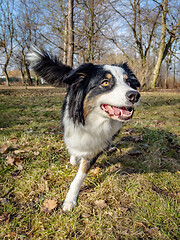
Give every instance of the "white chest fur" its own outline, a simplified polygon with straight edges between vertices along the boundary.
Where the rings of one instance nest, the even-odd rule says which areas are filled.
[[[84,127],[81,123],[79,124],[74,124],[72,120],[69,117],[67,106],[64,113],[63,123],[64,127],[64,140],[68,150],[70,154],[79,158],[92,158],[94,157],[104,149],[106,148],[114,135],[115,134],[119,131],[122,125],[123,124],[119,122],[99,115],[98,112],[99,110],[94,111],[90,113],[86,119]]]

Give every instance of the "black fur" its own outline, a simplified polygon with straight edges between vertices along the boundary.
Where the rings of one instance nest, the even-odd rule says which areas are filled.
[[[119,65],[118,66],[124,69],[126,74],[127,74],[128,78],[126,81],[132,88],[136,90],[139,86],[140,88],[140,84],[138,80],[132,71],[129,67],[127,63],[126,62]]]
[[[102,87],[101,83],[106,79],[106,75],[108,72],[103,69],[103,65],[95,65],[91,63],[86,63],[80,66],[75,70],[59,61],[57,58],[52,56],[45,51],[41,51],[34,46],[33,51],[37,57],[36,61],[33,63],[33,67],[34,71],[46,81],[50,84],[59,87],[63,81],[68,85],[68,90],[65,101],[63,105],[63,113],[68,100],[69,102],[69,114],[70,118],[72,118],[74,122],[85,124],[83,108],[84,99],[89,92],[89,98],[102,93],[109,91],[113,88],[115,81],[114,76],[110,81],[110,85],[106,87]],[[122,64],[116,66],[123,68],[125,73],[127,76],[126,82],[133,88],[136,89],[141,86],[139,82],[134,74],[128,66],[126,62]]]
[[[85,122],[84,123],[83,105],[84,99],[88,91],[88,87],[93,70],[95,67],[95,65],[88,63],[89,64],[84,64],[82,65],[78,68],[70,73],[63,81],[64,82],[69,85],[68,90],[67,96],[69,97],[69,116],[72,118],[74,122],[79,122],[83,124],[84,126]]]
[[[56,56],[52,56],[46,52],[42,50],[41,52],[35,47],[34,46],[33,50],[35,54],[39,57],[39,61],[34,65],[33,63],[33,68],[36,73],[46,81],[50,84],[56,86],[56,87],[60,86],[60,85],[65,77],[69,74],[72,69],[72,68],[64,64],[58,60]]]

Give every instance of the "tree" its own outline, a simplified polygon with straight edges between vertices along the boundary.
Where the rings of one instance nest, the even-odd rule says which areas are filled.
[[[5,56],[4,57],[3,71],[5,75],[6,79],[6,85],[9,86],[9,78],[7,68],[8,66],[13,53],[14,38],[15,30],[15,26],[13,17],[14,1],[6,0],[4,0],[0,7],[1,11],[0,27],[1,32],[0,35],[1,49],[2,47]]]
[[[116,27],[112,26],[110,28],[111,30],[106,36],[123,54],[130,63],[130,64],[139,69],[138,74],[140,76],[142,85],[146,84],[147,78],[147,72],[151,72],[150,71],[153,65],[149,63],[152,49],[153,40],[158,26],[158,21],[160,14],[161,10],[160,6],[157,6],[147,1],[136,0],[118,1],[114,1],[110,2],[111,7],[116,15],[118,24]]]
[[[172,21],[171,24],[171,31],[168,27],[167,20],[167,16],[170,8],[168,0],[162,0],[162,4],[161,2],[160,5],[162,9],[161,29],[161,34],[159,48],[157,60],[153,73],[153,77],[151,83],[151,88],[155,88],[159,74],[161,67],[163,61],[167,55],[170,49],[177,37],[178,32],[180,29],[180,19],[178,19],[176,24],[172,24]],[[169,37],[167,39],[167,33],[169,33]]]
[[[68,28],[67,33],[68,38],[67,45],[67,66],[68,64],[71,68],[73,66],[73,62],[74,48],[74,33],[73,24],[74,26],[73,19],[73,15],[74,1],[72,0],[68,0],[67,5],[67,30]]]
[[[23,82],[27,82],[28,84],[32,85],[32,80],[31,76],[28,62],[26,60],[26,54],[32,44],[37,44],[38,40],[40,41],[41,39],[39,35],[39,29],[40,25],[39,22],[40,14],[35,4],[35,1],[29,0],[21,0],[19,4],[16,5],[16,10],[18,13],[16,17],[16,27],[17,29],[15,39],[18,44],[15,55],[13,56],[18,60],[16,61],[20,70],[21,70]]]
[[[79,63],[92,61],[90,62],[99,61],[103,56],[103,54],[107,53],[109,47],[106,39],[103,35],[102,32],[108,31],[107,25],[112,21],[112,11],[110,11],[109,1],[105,0],[98,0],[100,1],[94,0],[82,1],[78,0],[74,18],[75,20],[74,28],[75,36],[75,51],[78,56]]]

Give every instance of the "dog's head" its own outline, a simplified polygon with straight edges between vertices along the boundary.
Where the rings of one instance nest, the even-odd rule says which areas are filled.
[[[140,96],[137,89],[141,85],[126,63],[118,65],[95,65],[91,63],[84,64],[74,70],[68,66],[61,63],[58,59],[35,47],[33,47],[31,52],[28,55],[28,59],[32,64],[35,72],[45,80],[51,84],[57,86],[63,81],[68,85],[69,116],[73,119],[74,122],[85,124],[85,121],[89,114],[95,110],[97,114],[102,116],[105,118],[109,118],[121,121],[127,121],[132,117],[134,110],[134,106],[138,103]]]
[[[134,106],[139,102],[140,95],[137,89],[141,85],[126,63],[117,66],[113,65],[95,65],[88,63],[89,64],[84,64],[75,70],[72,71],[63,81],[69,85],[69,115],[73,118],[74,122],[80,122],[84,125],[86,119],[91,112],[96,109],[97,114],[100,114],[104,117],[111,118],[115,120],[121,121],[125,121],[129,120],[132,116],[134,111]]]

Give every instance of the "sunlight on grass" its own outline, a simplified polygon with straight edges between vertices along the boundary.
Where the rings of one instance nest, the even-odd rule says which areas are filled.
[[[68,214],[62,213],[61,206],[70,184],[76,173],[77,169],[72,167],[69,162],[69,156],[64,145],[61,124],[61,109],[64,97],[62,90],[56,89],[44,90],[0,90],[0,98],[0,173],[0,239],[133,239],[179,239],[178,225],[179,221],[178,209],[180,198],[180,140],[179,136],[180,130],[179,122],[180,112],[180,95],[176,93],[157,92],[149,93],[142,93],[142,100],[134,115],[134,119],[123,128],[112,144],[115,150],[111,153],[106,152],[100,157],[84,183],[80,192],[77,209]],[[57,200],[57,206],[51,211],[47,213],[42,206],[46,199]],[[96,200],[101,200],[98,206]]]

